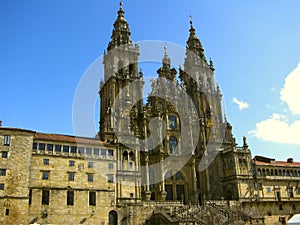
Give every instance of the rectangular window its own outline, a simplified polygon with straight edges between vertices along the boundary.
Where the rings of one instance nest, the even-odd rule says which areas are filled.
[[[68,180],[70,181],[74,181],[75,179],[75,173],[68,173]]]
[[[9,209],[6,209],[5,214],[5,216],[9,216]]]
[[[108,169],[113,169],[114,168],[114,164],[113,163],[109,163],[108,165]]]
[[[49,192],[49,190],[42,190],[42,205],[49,205],[50,190]]]
[[[69,166],[72,167],[76,166],[75,165],[75,161],[74,160],[70,160],[69,162]]]
[[[300,187],[297,188],[297,193],[300,194]]]
[[[93,174],[88,174],[88,182],[93,182],[94,181],[93,177],[94,179]]]
[[[280,191],[276,191],[276,196],[277,200],[279,200],[280,202],[281,198]]]
[[[61,152],[61,147],[63,146],[59,145],[55,145],[55,152]]]
[[[31,205],[32,203],[32,189],[30,189],[29,192],[29,200],[28,204]]]
[[[133,162],[129,162],[129,168],[132,168],[133,166]]]
[[[106,149],[101,149],[101,156],[106,156]]]
[[[86,148],[86,154],[91,155],[92,153],[92,148]]]
[[[0,183],[0,190],[4,190],[4,183]]]
[[[1,153],[2,157],[3,158],[8,158],[8,152],[7,151],[4,151]]]
[[[288,196],[291,198],[295,197],[294,196],[293,189],[294,188],[290,187],[288,189]]]
[[[10,146],[11,136],[9,135],[4,135],[4,145],[6,146]]]
[[[88,162],[88,168],[93,168],[93,162]]]
[[[49,165],[49,159],[48,158],[44,158],[43,161],[44,166],[45,165]]]
[[[64,154],[65,153],[69,153],[69,146],[65,146],[64,144],[63,149]]]
[[[46,146],[46,144],[44,143],[39,143],[39,150],[40,150],[44,151]]]
[[[67,191],[67,205],[74,205],[74,191]]]
[[[283,208],[281,204],[279,206],[279,210],[283,210]]]
[[[107,175],[107,181],[110,183],[114,183],[114,176],[112,175]]]
[[[49,178],[49,171],[43,171],[42,174],[42,180],[48,180]]]
[[[262,189],[262,183],[257,183],[257,189]]]
[[[35,142],[33,142],[32,148],[33,150],[37,150],[37,143]]]
[[[77,146],[71,146],[71,153],[77,153]]]
[[[94,148],[93,154],[97,156],[99,155],[99,148]]]
[[[111,149],[109,149],[108,152],[108,156],[113,156],[114,155],[114,151]]]
[[[89,205],[92,206],[96,206],[96,192],[90,191],[89,194]]]
[[[266,189],[269,194],[271,192],[271,188],[270,187],[266,187],[268,188]]]
[[[0,176],[6,176],[6,169],[0,169]]]
[[[84,154],[84,147],[79,147],[78,150],[80,154]]]
[[[49,151],[53,151],[53,144],[47,144],[47,150]]]

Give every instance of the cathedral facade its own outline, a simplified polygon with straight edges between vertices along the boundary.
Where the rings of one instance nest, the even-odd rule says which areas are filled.
[[[104,78],[100,84],[100,125],[98,135],[93,138],[54,134],[48,134],[17,128],[0,127],[0,224],[99,224],[103,225],[132,224],[183,224],[187,225],[208,224],[286,224],[289,218],[300,211],[300,163],[294,162],[291,158],[286,161],[279,161],[261,156],[252,156],[245,137],[242,146],[237,146],[230,123],[224,117],[222,110],[222,94],[215,82],[213,61],[206,59],[203,48],[191,20],[183,68],[173,68],[166,47],[161,65],[157,70],[157,78],[152,81],[152,89],[148,96],[143,96],[144,77],[138,63],[140,52],[139,46],[131,40],[129,26],[125,18],[122,3],[121,3],[107,50],[104,54]]]

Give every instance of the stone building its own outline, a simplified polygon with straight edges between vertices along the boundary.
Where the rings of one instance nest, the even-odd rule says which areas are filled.
[[[90,138],[56,134],[47,134],[24,129],[0,127],[0,224],[98,224],[105,225],[128,224],[225,224],[286,224],[287,219],[300,211],[300,164],[289,158],[285,163],[261,156],[252,157],[245,137],[241,147],[237,146],[230,123],[223,117],[221,104],[222,94],[214,79],[214,68],[212,60],[207,61],[204,50],[191,21],[183,68],[173,68],[167,50],[162,57],[162,66],[157,70],[158,76],[152,83],[152,89],[149,96],[143,96],[144,77],[138,63],[140,53],[139,46],[131,41],[129,26],[125,18],[121,2],[118,14],[107,50],[104,55],[104,79],[100,84],[100,128],[97,137]]]

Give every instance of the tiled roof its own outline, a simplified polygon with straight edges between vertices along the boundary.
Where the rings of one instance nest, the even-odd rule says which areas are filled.
[[[14,131],[27,132],[35,133],[35,131],[25,129],[17,128],[4,127],[0,127],[0,130]]]
[[[273,166],[291,167],[300,167],[300,162],[295,162],[289,163],[285,161],[278,161],[268,162],[264,162],[256,160],[255,159],[255,164],[258,165]]]
[[[64,142],[75,143],[88,144],[99,145],[103,145],[107,144],[101,141],[97,138],[79,137],[67,135],[57,134],[35,133],[35,138],[36,140],[55,141]]]

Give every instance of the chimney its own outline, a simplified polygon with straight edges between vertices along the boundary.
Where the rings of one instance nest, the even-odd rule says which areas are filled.
[[[293,163],[293,158],[288,158],[287,161],[287,163]]]
[[[0,119],[0,127],[2,127],[2,121]]]

